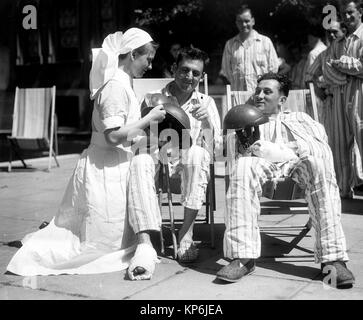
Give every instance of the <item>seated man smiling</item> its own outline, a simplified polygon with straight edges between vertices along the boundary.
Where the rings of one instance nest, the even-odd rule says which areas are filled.
[[[259,126],[260,140],[249,147],[244,149],[238,146],[236,158],[232,157],[233,163],[230,167],[230,182],[226,199],[226,226],[223,249],[225,257],[232,260],[229,265],[223,267],[217,274],[217,278],[230,282],[235,282],[255,270],[255,260],[260,256],[261,250],[260,233],[257,220],[260,213],[260,206],[259,197],[262,193],[262,187],[265,182],[273,178],[290,177],[304,189],[310,215],[315,232],[315,262],[320,263],[322,272],[326,274],[328,269],[336,271],[336,287],[341,288],[351,287],[354,283],[354,275],[345,267],[348,260],[345,237],[341,226],[341,203],[333,163],[332,153],[327,141],[327,137],[323,126],[302,112],[282,113],[282,107],[288,96],[290,83],[286,76],[268,72],[259,79],[254,98],[255,106],[265,115],[269,118],[268,122]],[[287,159],[280,160],[276,151],[288,148],[295,153]],[[275,155],[272,151],[271,143],[276,144]]]
[[[174,174],[179,173],[181,176],[181,192],[182,194],[181,203],[184,207],[184,219],[183,224],[178,234],[179,249],[178,250],[178,258],[180,262],[191,262],[196,260],[198,256],[198,250],[193,242],[193,228],[195,219],[205,200],[206,190],[210,176],[209,165],[213,159],[213,152],[220,150],[222,143],[220,120],[219,114],[213,98],[201,93],[197,89],[198,85],[204,74],[204,69],[207,59],[207,54],[201,50],[193,47],[182,48],[178,55],[176,62],[173,67],[174,81],[170,82],[166,87],[159,91],[147,94],[141,108],[152,107],[152,98],[156,93],[160,93],[171,98],[176,100],[178,105],[186,112],[189,118],[191,127],[190,134],[192,142],[190,148],[172,153],[170,164],[172,168],[171,173]],[[139,181],[151,179],[150,176],[146,177],[133,177]],[[151,164],[150,160],[147,161]]]

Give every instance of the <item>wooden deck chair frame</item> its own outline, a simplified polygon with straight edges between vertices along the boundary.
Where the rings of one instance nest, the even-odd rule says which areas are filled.
[[[172,195],[172,185],[169,176],[169,169],[167,165],[161,165],[159,172],[159,187],[157,191],[158,195],[160,210],[161,212],[163,206],[168,206],[169,218],[167,219],[163,219],[163,227],[170,229],[172,239],[173,253],[174,260],[177,258],[177,239],[175,225],[176,222],[182,222],[184,219],[175,219],[173,206],[180,206],[179,202],[173,202]],[[194,221],[199,222],[203,222],[210,225],[210,244],[213,249],[215,246],[214,215],[216,209],[215,188],[215,175],[214,162],[210,166],[210,179],[207,188],[205,205],[206,209],[206,217],[202,219],[198,218]],[[158,78],[156,79],[134,79],[134,89],[139,102],[141,103],[146,93],[158,90],[164,87],[170,82],[174,80],[174,78]],[[165,255],[165,244],[162,227],[161,229],[160,235],[161,253]],[[205,73],[203,79],[204,89],[204,93],[208,95],[208,77]],[[165,192],[167,195],[167,203],[163,202],[162,196]]]
[[[306,112],[312,115],[315,121],[319,121],[318,117],[317,104],[314,87],[313,83],[309,83],[309,89],[297,90],[290,90],[288,99],[285,104],[285,110]],[[280,198],[281,192],[278,192],[278,186],[284,184],[290,184],[292,188],[289,193],[289,199],[283,199],[286,200],[291,200],[300,199],[304,193],[291,179],[285,179],[283,178],[279,180],[277,185],[275,185],[271,182],[267,182],[263,187],[263,195],[271,199],[276,200],[276,196],[278,193]],[[310,231],[312,224],[310,217],[305,225],[299,226],[286,226],[282,227],[276,226],[269,226],[261,227],[261,232],[269,233],[271,230],[282,229],[290,231],[293,230],[301,230],[300,232],[289,244],[290,251],[294,248],[296,248],[298,244],[306,235]],[[234,104],[232,100],[235,94],[231,89],[230,85],[226,85],[226,109],[224,115],[235,105],[239,104],[252,103],[251,98],[253,96],[253,92],[238,92],[239,96],[238,101]],[[301,108],[297,108],[291,97],[296,95],[301,104]],[[278,256],[264,256],[260,258],[281,258],[286,257],[286,255]],[[229,184],[229,178],[226,174],[225,179],[226,191]],[[311,254],[314,252],[309,249],[299,248],[307,253]]]
[[[58,155],[57,119],[55,112],[56,85],[50,88],[22,88],[16,87],[14,104],[13,119],[12,135],[7,137],[10,143],[9,158],[8,171],[12,172],[12,165],[13,153],[19,158],[25,168],[28,168],[21,154],[22,149],[30,152],[40,152],[47,151],[49,155],[48,160],[48,166],[47,171],[49,172],[51,168],[51,162],[53,157],[58,168],[60,166],[56,156]],[[40,136],[36,138],[30,138],[26,136],[19,136],[18,132],[17,132],[20,119],[19,114],[19,108],[21,108],[19,98],[20,92],[22,91],[26,92],[35,89],[44,89],[45,91],[49,91],[51,104],[50,102],[49,118],[45,122],[47,136]],[[34,146],[27,148],[22,147],[21,141],[34,141],[37,147]],[[46,108],[49,106],[43,106]]]

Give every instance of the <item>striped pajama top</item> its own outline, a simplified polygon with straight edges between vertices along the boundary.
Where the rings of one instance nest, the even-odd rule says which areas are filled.
[[[278,72],[279,60],[271,40],[267,37],[258,33],[257,31],[253,30],[251,36],[246,40],[242,42],[238,35],[232,38],[226,42],[224,49],[220,74],[227,78],[231,85],[231,89],[235,91],[254,91],[257,85],[257,81],[258,77],[268,72]]]

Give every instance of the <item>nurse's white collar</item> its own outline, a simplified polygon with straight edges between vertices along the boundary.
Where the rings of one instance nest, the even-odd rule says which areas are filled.
[[[118,68],[115,73],[113,77],[113,79],[117,80],[130,86],[131,88],[133,85],[133,80],[130,76],[129,74],[128,74],[123,70],[119,68]]]

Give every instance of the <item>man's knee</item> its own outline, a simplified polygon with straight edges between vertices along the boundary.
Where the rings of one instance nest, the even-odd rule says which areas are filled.
[[[230,176],[238,178],[248,179],[252,178],[252,176],[253,168],[255,164],[254,162],[255,162],[253,157],[241,157],[237,159],[233,168],[230,168],[231,172],[230,171]]]
[[[210,163],[210,159],[211,159],[209,152],[205,149],[199,146],[195,145],[194,145],[189,149],[187,150],[183,157],[183,164],[186,165],[205,165]]]
[[[151,172],[153,175],[155,172],[155,164],[152,157],[148,154],[141,154],[133,157],[131,161],[130,166],[131,172],[138,171],[147,172]]]

